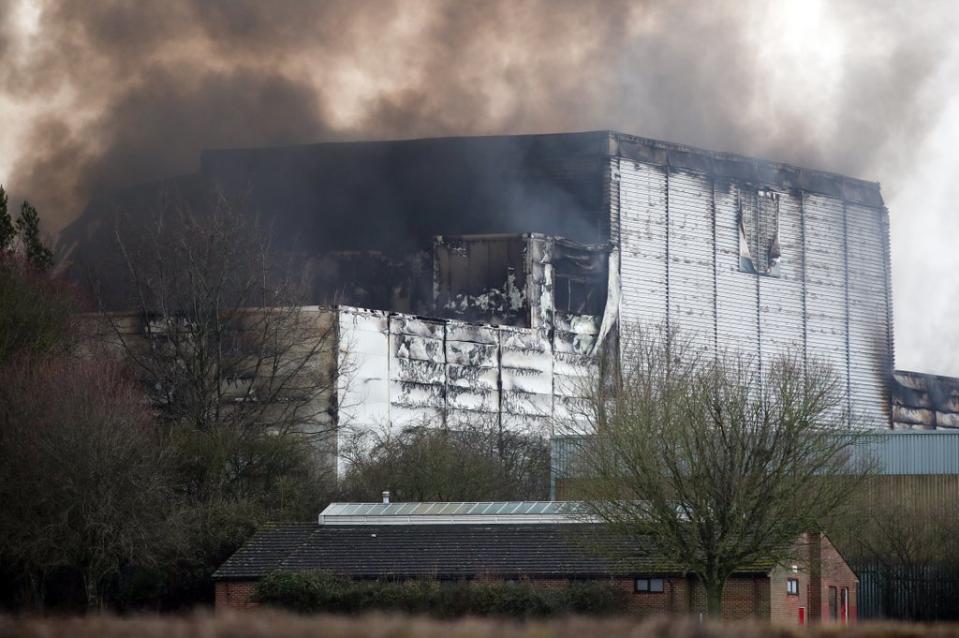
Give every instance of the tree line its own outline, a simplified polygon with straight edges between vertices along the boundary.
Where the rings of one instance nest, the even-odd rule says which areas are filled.
[[[481,424],[453,433],[417,429],[371,437],[351,451],[352,471],[338,482],[324,447],[333,433],[330,406],[323,402],[343,371],[328,366],[334,331],[302,307],[304,290],[295,268],[269,248],[268,236],[252,216],[239,213],[232,203],[214,195],[199,212],[171,195],[147,221],[117,220],[115,261],[107,273],[91,271],[80,284],[53,269],[52,251],[41,241],[38,212],[25,203],[16,222],[9,219],[4,195],[0,206],[0,503],[0,606],[13,609],[174,609],[212,602],[212,572],[263,523],[270,520],[312,520],[331,499],[370,500],[388,488],[399,498],[435,499],[546,498],[548,447],[543,439],[513,440],[504,448],[498,433]],[[471,481],[449,481],[453,467],[469,466]]]

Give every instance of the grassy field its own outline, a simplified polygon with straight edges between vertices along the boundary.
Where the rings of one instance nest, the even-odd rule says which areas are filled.
[[[257,611],[244,613],[214,614],[204,612],[183,616],[142,616],[123,618],[104,616],[65,618],[0,618],[0,637],[49,638],[268,638],[304,638],[309,637],[342,638],[603,638],[611,636],[629,638],[750,638],[762,636],[797,637],[843,636],[858,637],[934,638],[959,635],[959,625],[937,625],[927,626],[887,623],[864,623],[845,628],[835,627],[788,628],[759,623],[700,624],[693,619],[668,618],[599,620],[576,617],[539,622],[519,623],[481,619],[468,619],[452,622],[397,616],[368,616],[355,618],[340,616],[298,616],[268,611]]]

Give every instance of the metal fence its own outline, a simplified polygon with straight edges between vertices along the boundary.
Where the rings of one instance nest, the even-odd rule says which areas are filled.
[[[858,594],[858,614],[860,619],[891,619],[921,621],[936,621],[959,620],[959,565],[930,563],[909,565],[887,565],[872,563],[851,565],[860,578]]]

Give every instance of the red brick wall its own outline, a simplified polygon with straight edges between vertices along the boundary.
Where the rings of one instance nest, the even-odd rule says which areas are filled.
[[[797,625],[799,607],[806,607],[806,623],[829,622],[829,586],[836,587],[839,593],[845,586],[849,592],[848,622],[854,622],[857,616],[858,579],[826,536],[818,534],[805,535],[794,547],[795,558],[788,565],[774,569],[770,576],[771,603],[770,608],[770,619],[775,622]],[[797,578],[799,582],[799,596],[787,595],[786,583],[787,578]],[[793,573],[792,564],[796,565],[798,573]]]
[[[615,580],[616,584],[625,591],[629,597],[628,610],[643,615],[649,615],[659,613],[686,613],[689,608],[689,591],[687,579],[680,577],[663,577],[664,585],[662,593],[639,593],[635,592],[634,578],[621,578]]]
[[[752,618],[769,618],[769,578],[763,575],[749,576],[739,576],[728,579],[724,588],[722,602],[722,619],[727,620],[740,620]],[[691,599],[689,611],[694,614],[706,614],[707,609],[706,592],[702,584],[698,581],[692,581],[691,586]]]
[[[806,616],[808,620],[810,607],[809,598],[810,576],[805,562],[800,563],[797,559],[797,571],[793,572],[791,564],[785,567],[779,567],[773,570],[770,575],[770,620],[777,623],[786,624],[798,624],[799,614],[799,607],[806,608]],[[799,595],[789,595],[787,591],[787,579],[797,579],[799,583]]]
[[[683,577],[664,577],[664,593],[634,593],[634,578],[619,578],[612,581],[625,592],[629,598],[628,609],[640,615],[706,613],[705,589],[697,582]],[[763,576],[750,577],[735,577],[727,581],[723,597],[723,619],[767,618],[769,614],[769,579]],[[215,596],[215,608],[220,609],[227,608],[242,609],[253,608],[258,605],[251,601],[256,582],[244,581],[222,581],[216,583]],[[537,579],[530,581],[537,586],[552,588],[561,588],[569,586],[568,579]],[[482,577],[472,582],[493,582],[496,578]]]
[[[848,621],[855,622],[857,614],[858,579],[828,538],[821,535],[822,577],[822,591],[821,595],[822,605],[821,621],[826,622],[841,622],[841,616],[837,606],[837,617],[836,621],[830,621],[829,614],[829,587],[837,587],[837,592],[841,592],[842,588],[848,588],[849,596]]]
[[[259,605],[251,600],[256,583],[251,581],[220,581],[215,584],[215,609],[231,608],[236,609],[245,609],[257,607]]]

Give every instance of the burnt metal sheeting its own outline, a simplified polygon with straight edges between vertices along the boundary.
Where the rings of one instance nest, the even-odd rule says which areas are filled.
[[[936,429],[959,428],[959,378],[940,376],[915,372],[898,370],[893,373],[891,383],[891,396],[894,427],[904,429]]]
[[[852,203],[858,203],[873,207],[883,207],[883,202],[878,183],[866,181],[828,172],[798,167],[778,162],[713,151],[619,133],[610,132],[610,155],[655,165],[666,166],[779,189],[794,189],[818,193]]]

